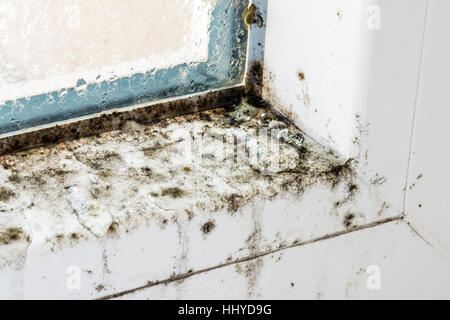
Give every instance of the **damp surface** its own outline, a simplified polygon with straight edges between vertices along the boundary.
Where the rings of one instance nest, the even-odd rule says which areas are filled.
[[[127,232],[149,224],[158,224],[162,227],[182,216],[191,219],[199,210],[211,213],[211,219],[200,228],[205,235],[213,233],[215,228],[214,213],[220,210],[235,212],[256,198],[270,199],[283,192],[300,196],[305,190],[319,181],[333,188],[341,181],[352,175],[351,165],[340,161],[303,135],[299,130],[270,110],[243,103],[225,109],[221,108],[165,120],[149,125],[143,125],[132,121],[126,122],[122,129],[16,153],[0,157],[0,211],[9,214],[26,210],[47,212],[51,219],[69,214],[83,226],[79,233],[71,231],[66,233],[59,231],[49,242],[76,242],[90,236],[99,237]]]

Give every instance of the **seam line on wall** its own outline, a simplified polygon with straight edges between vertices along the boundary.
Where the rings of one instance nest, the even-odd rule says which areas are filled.
[[[411,216],[406,216],[405,220],[407,224],[413,231],[415,233],[435,251],[439,255],[445,259],[446,261],[450,263],[450,257],[448,254],[448,249],[437,239],[433,235],[426,231],[426,230],[422,224]]]
[[[426,0],[425,14],[424,21],[424,25],[422,35],[420,53],[418,71],[417,77],[416,92],[413,110],[413,115],[411,128],[410,135],[410,139],[408,157],[407,165],[406,180],[404,185],[403,202],[403,206],[402,211],[405,216],[406,214],[406,207],[408,188],[410,181],[412,165],[413,145],[415,139],[416,117],[421,84],[422,74],[423,57],[425,42],[425,38],[428,20],[429,8],[429,0]]]
[[[348,234],[379,226],[388,223],[396,221],[402,221],[404,216],[396,216],[373,222],[365,225],[352,228],[353,229],[344,230],[329,234],[303,242],[277,249],[268,251],[255,255],[219,265],[193,272],[169,278],[169,279],[152,282],[148,282],[147,284],[131,289],[101,297],[95,300],[108,300],[117,298],[163,284],[166,285],[170,283],[184,280],[199,274],[206,273],[221,268],[258,259],[266,256],[275,253],[297,247],[299,247],[318,242],[327,240]]]

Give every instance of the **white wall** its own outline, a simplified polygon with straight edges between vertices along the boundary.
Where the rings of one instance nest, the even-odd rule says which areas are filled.
[[[450,141],[449,121],[450,117],[450,44],[449,40],[450,32],[450,21],[447,16],[450,11],[450,2],[446,0],[431,0],[429,4],[420,77],[420,84],[418,92],[410,167],[407,192],[406,211],[410,217],[413,226],[426,236],[434,246],[442,250],[450,258],[450,202],[448,194],[448,183],[450,179],[449,165],[450,161],[449,153]]]
[[[319,0],[287,0],[283,1],[269,1],[265,57],[265,98],[292,117],[301,128],[324,145],[329,146],[345,158],[352,157],[360,161],[360,170],[366,175],[367,180],[382,184],[381,189],[385,196],[400,212],[403,208],[403,191],[406,179],[410,137],[417,83],[425,9],[425,0]],[[299,73],[304,74],[304,80],[300,80]]]
[[[354,158],[359,161],[359,171],[382,195],[390,206],[413,217],[413,226],[427,234],[427,240],[449,254],[450,236],[447,230],[450,226],[450,206],[446,194],[449,175],[446,167],[449,162],[447,121],[449,114],[446,107],[450,100],[450,48],[448,43],[450,23],[445,14],[450,10],[450,3],[445,0],[289,0],[279,1],[269,0],[267,21],[264,80],[264,98],[291,117],[309,135],[337,152],[345,159]],[[411,168],[407,185],[409,162]],[[405,211],[406,189],[408,193]],[[413,126],[416,106],[415,126]],[[411,145],[413,153],[410,161]]]
[[[251,298],[264,299],[447,299],[450,282],[450,275],[447,261],[438,255],[410,229],[404,223],[390,223],[378,227],[305,246],[290,249],[253,260],[199,274],[180,282],[164,284],[137,291],[119,298],[124,299],[249,299],[249,281],[251,285]],[[378,266],[380,271],[380,286],[375,289],[368,286],[374,266]],[[242,271],[257,269],[255,278],[247,279]]]

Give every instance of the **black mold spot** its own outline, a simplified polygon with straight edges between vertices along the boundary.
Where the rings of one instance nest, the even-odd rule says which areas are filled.
[[[171,188],[167,188],[162,191],[162,196],[169,196],[175,199],[176,198],[182,197],[184,193],[184,191],[177,187],[169,187]]]
[[[11,198],[16,196],[16,194],[11,190],[5,187],[0,187],[0,201],[5,202],[9,201],[10,199]]]
[[[98,172],[98,176],[102,178],[108,178],[112,176],[112,170],[110,169],[104,169],[106,170],[102,170]]]
[[[207,113],[205,112],[203,112],[199,114],[200,119],[206,121],[211,122],[209,121],[213,121],[212,120],[211,116]]]
[[[90,190],[90,192],[91,196],[95,199],[99,199],[108,197],[110,194],[110,192],[111,186],[109,185],[105,187],[95,187]]]
[[[355,215],[351,213],[346,215],[345,215],[343,223],[346,228],[348,228],[352,227],[354,218],[355,218]]]
[[[353,193],[357,191],[358,190],[358,186],[355,184],[350,184],[347,186],[347,190],[349,193]]]
[[[119,230],[119,226],[116,222],[112,222],[107,231],[107,236],[110,237],[116,237],[118,234]]]
[[[28,176],[24,177],[24,181],[25,180],[29,183],[33,185],[40,186],[46,185],[47,181],[43,179],[44,178],[36,173],[34,173],[30,176]]]
[[[254,294],[254,289],[257,283],[259,275],[260,275],[264,260],[262,258],[258,258],[258,259],[251,261],[247,263],[243,266],[239,264],[236,265],[236,272],[243,275],[247,278],[248,284],[248,295],[251,296]]]
[[[80,236],[76,233],[72,233],[70,236],[70,237],[72,240],[76,240],[80,239]]]
[[[370,184],[376,187],[383,185],[388,180],[385,177],[381,176],[377,173],[374,178],[369,181]]]
[[[184,140],[185,139],[181,138],[176,141],[165,144],[161,144],[158,140],[155,145],[156,146],[154,146],[147,148],[142,149],[142,150],[146,156],[152,158],[156,156],[154,155],[162,149],[164,149],[184,141]],[[169,139],[169,137],[165,137],[165,139]]]
[[[353,159],[351,159],[342,164],[337,164],[330,167],[328,171],[322,173],[322,178],[333,188],[335,188],[341,181],[354,175],[354,171],[351,165]],[[353,191],[356,190],[352,186]]]
[[[209,234],[215,227],[215,223],[213,221],[209,221],[202,225],[201,229],[204,234]]]
[[[244,198],[241,196],[236,194],[232,194],[225,199],[228,204],[228,211],[233,212],[235,212],[239,210],[239,209],[242,205],[244,201]]]
[[[120,161],[122,160],[120,155],[119,154],[115,152],[108,151],[101,154],[97,154],[95,157],[86,159],[84,163],[90,167],[95,170],[104,170],[106,166],[110,165],[112,161]]]
[[[300,81],[304,81],[305,80],[305,76],[304,72],[298,72],[298,77]]]
[[[244,101],[246,103],[256,108],[262,109],[268,111],[266,110],[270,107],[269,106],[261,97],[254,95],[248,94],[250,95],[245,96]],[[229,116],[231,115],[227,114],[228,117],[231,117]],[[233,122],[229,123],[233,125]]]
[[[189,222],[190,221],[192,220],[194,216],[194,212],[190,210],[186,209],[185,210],[185,211],[188,217]]]
[[[152,170],[148,167],[142,167],[141,170],[144,175],[150,178],[152,177]]]
[[[347,186],[347,195],[345,200],[348,201],[354,198],[357,193],[359,190],[359,188],[357,184],[353,183],[349,183]]]
[[[102,284],[100,284],[95,287],[95,288],[97,292],[100,292],[104,290],[105,288],[106,287]]]

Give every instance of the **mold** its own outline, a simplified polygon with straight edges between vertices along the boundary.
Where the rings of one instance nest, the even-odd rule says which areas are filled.
[[[299,100],[302,101],[305,107],[309,107],[312,106],[311,98],[309,92],[309,88],[308,83],[306,80],[306,76],[304,72],[302,71],[298,71],[297,73],[297,77],[300,82],[301,87],[300,90],[300,94],[298,97]]]
[[[5,187],[0,187],[0,202],[7,202],[12,198],[16,196],[15,192]]]
[[[135,134],[135,133],[140,131],[141,127],[141,125],[135,121],[129,120],[130,121],[126,121],[121,128],[121,132],[122,131],[128,134]]]
[[[214,221],[209,221],[202,225],[201,229],[204,235],[211,233],[214,230],[216,226]]]
[[[256,287],[258,283],[258,279],[260,274],[263,267],[264,261],[261,257],[254,260],[240,264],[236,264],[235,269],[238,274],[243,275],[247,279],[248,285],[248,296],[251,297],[255,295],[256,291]]]
[[[254,61],[250,66],[246,76],[245,91],[246,95],[252,97],[252,99],[256,100],[255,96],[256,97],[261,97],[262,93],[263,79],[263,64],[259,61]],[[253,105],[255,102],[253,100]]]
[[[56,125],[48,128],[42,128],[38,130],[26,132],[19,132],[13,135],[7,136],[0,138],[0,155],[3,155],[69,140],[92,136],[102,133],[121,129],[127,121],[133,121],[139,124],[153,123],[165,119],[200,111],[218,107],[227,106],[239,103],[244,93],[244,87],[235,87],[219,91],[209,92],[205,94],[164,102],[151,104],[147,106],[137,108],[130,110],[111,111],[100,114],[87,119],[79,120]]]
[[[386,210],[390,208],[390,206],[387,202],[383,202],[380,209],[379,210],[377,214],[379,216],[383,215],[383,214],[385,211]]]
[[[141,171],[143,174],[144,175],[149,178],[152,178],[152,172],[151,168],[150,168],[147,166],[144,167],[143,168],[142,166]]]
[[[349,195],[350,196],[354,195],[359,189],[358,185],[357,185],[353,183],[349,183],[347,186],[347,191]]]
[[[71,233],[70,235],[70,239],[74,240],[78,240],[82,237],[78,234],[76,233]]]
[[[94,187],[90,189],[90,195],[91,195],[93,199],[98,199],[107,198],[110,194],[111,190],[111,186],[107,185],[108,186],[104,186]],[[100,176],[104,178],[105,178],[105,176],[99,175]],[[104,173],[103,170],[102,173]]]
[[[376,173],[374,177],[371,179],[370,179],[369,183],[374,186],[377,187],[381,186],[386,183],[387,179],[387,178],[382,176],[377,173]]]
[[[305,79],[305,73],[303,71],[299,71],[301,72],[298,72],[298,77],[300,81],[304,81]]]
[[[350,214],[346,214],[344,217],[343,223],[346,228],[350,228],[353,227],[353,222],[355,218],[355,215],[352,213],[348,213]]]
[[[185,208],[185,212],[188,218],[188,221],[192,221],[192,220],[194,216],[194,212],[192,210],[186,209]]]
[[[114,174],[112,174],[112,170],[110,169],[106,169],[104,170],[98,171],[98,173],[97,173],[99,177],[105,179],[110,177]]]
[[[176,221],[181,217],[191,221],[198,210],[213,215],[220,210],[234,214],[242,207],[259,199],[272,199],[280,195],[300,198],[305,190],[318,183],[322,183],[331,189],[344,182],[350,194],[356,192],[352,186],[352,161],[343,162],[306,136],[289,121],[260,99],[253,96],[247,98],[238,105],[198,112],[148,124],[140,123],[138,131],[116,130],[47,146],[0,156],[0,166],[6,167],[1,184],[15,194],[19,203],[26,208],[34,198],[34,210],[48,212],[55,216],[74,215],[87,234],[72,230],[55,230],[54,234],[65,234],[65,239],[76,241],[92,237],[114,237],[155,223],[164,227],[163,221]],[[192,161],[183,162],[186,145],[174,133],[182,128],[191,134],[194,152],[196,141],[204,136],[216,136],[231,132],[233,140],[229,150],[232,154],[225,163],[216,159],[201,159],[200,154]],[[261,237],[255,216],[255,231],[247,241],[245,249],[254,254],[258,251]],[[279,145],[279,157],[271,157],[269,141],[276,141]],[[249,162],[250,147],[255,149],[259,155],[258,163]],[[239,146],[245,151],[243,161],[239,160],[236,153]],[[217,138],[203,141],[205,148],[218,142]],[[202,126],[202,136],[193,130],[198,124]],[[284,131],[283,139],[277,134]],[[79,235],[72,238],[71,233]],[[262,134],[261,139],[256,134]]]
[[[45,176],[37,172],[35,172],[31,174],[33,175],[23,177],[23,180],[31,185],[39,187],[41,187],[48,183],[47,182],[44,178]]]
[[[0,232],[0,244],[3,245],[7,245],[17,241],[25,240],[26,242],[30,242],[30,236],[25,233],[23,229],[14,227],[15,228],[8,228],[2,232]]]
[[[164,149],[175,145],[183,141],[183,139],[181,138],[177,140],[177,141],[164,144],[161,144],[160,141],[156,141],[155,145],[151,147],[145,148],[142,149],[142,150],[146,156],[151,158],[155,156],[156,153],[161,151],[161,149]]]
[[[182,190],[178,187],[171,187],[163,189],[162,194],[162,196],[169,196],[174,199],[182,197],[184,195],[184,191]]]
[[[423,174],[421,172],[417,177],[415,182],[412,183],[409,187],[410,190],[413,190],[415,188],[419,181],[420,180],[423,178]]]
[[[341,181],[346,180],[355,175],[354,169],[352,164],[354,160],[350,159],[343,164],[338,163],[330,166],[328,170],[322,173],[321,175],[325,182],[326,182],[332,187],[330,188],[335,188]]]
[[[95,289],[97,292],[101,292],[101,291],[105,290],[105,286],[102,284],[100,284],[96,286]]]
[[[365,218],[364,220],[364,215],[360,214],[352,213],[350,212],[345,215],[343,219],[343,224],[346,229],[352,229],[361,225],[364,224]]]
[[[244,201],[243,197],[239,195],[235,194],[233,194],[225,198],[226,203],[227,201],[227,207],[228,211],[233,212],[234,212],[238,211],[241,206],[243,205]]]
[[[303,146],[304,138],[302,134],[298,133],[289,133],[285,135],[282,135],[280,138],[281,142],[282,141],[293,146],[299,150],[303,150]],[[284,130],[288,131],[286,130],[288,129],[283,129],[280,133],[284,131]]]
[[[80,153],[74,153],[75,157],[81,162],[87,165],[91,168],[98,171],[103,170],[111,166],[111,162],[116,161],[122,161],[121,156],[117,152],[109,151],[105,151],[103,152],[99,152],[94,155],[96,156],[90,157],[89,155],[85,155]]]
[[[111,238],[115,238],[118,237],[119,233],[119,224],[115,222],[112,222],[107,231],[107,236]]]

